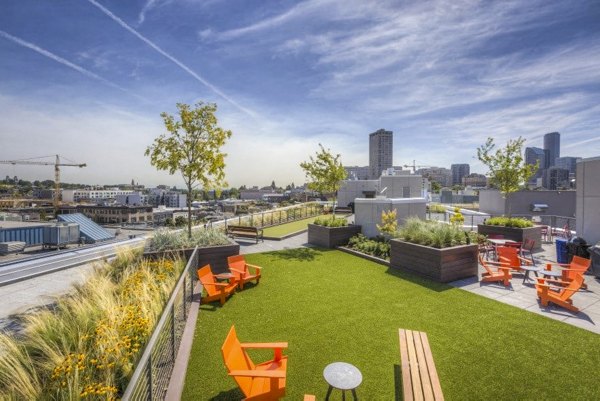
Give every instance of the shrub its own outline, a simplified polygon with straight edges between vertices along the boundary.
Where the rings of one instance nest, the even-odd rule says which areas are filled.
[[[357,251],[363,253],[384,259],[389,260],[390,256],[390,243],[383,238],[379,237],[372,239],[367,238],[362,234],[358,234],[349,239],[348,247]]]
[[[464,217],[460,211],[460,210],[457,206],[456,208],[455,206],[453,215],[450,218],[450,222],[457,225],[462,226],[462,225],[464,222]]]
[[[183,231],[178,232],[166,229],[162,229],[156,230],[147,247],[149,251],[157,251],[176,250],[188,248],[192,248],[196,246],[203,247],[221,245],[226,245],[230,243],[226,235],[217,229],[207,228],[205,229],[197,229],[192,231],[192,239],[188,238],[187,233]]]
[[[449,225],[432,221],[425,221],[414,217],[408,219],[398,232],[398,237],[407,242],[438,248],[442,248],[468,244],[477,243],[477,233],[473,232],[466,232],[456,225]]]
[[[434,213],[444,213],[446,212],[446,208],[443,205],[439,204],[432,203],[428,205],[427,205],[429,212]]]
[[[522,228],[533,227],[533,223],[531,221],[524,218],[517,218],[513,217],[511,218],[502,216],[500,217],[493,217],[486,220],[485,224],[489,225],[511,227],[518,228]]]
[[[136,363],[184,265],[181,261],[162,260],[156,261],[143,261],[139,252],[130,252],[118,256],[116,262],[100,266],[85,284],[76,286],[73,293],[58,299],[52,310],[45,310],[25,317],[24,330],[17,337],[0,333],[0,399],[42,399],[65,400],[92,399],[117,399],[123,392],[133,372]]]
[[[313,224],[327,227],[343,227],[348,225],[347,219],[343,218],[316,218],[313,223]]]
[[[387,212],[382,210],[381,217],[381,225],[377,224],[376,226],[380,233],[385,236],[391,236],[395,234],[398,228],[397,221],[397,212],[395,208]]]

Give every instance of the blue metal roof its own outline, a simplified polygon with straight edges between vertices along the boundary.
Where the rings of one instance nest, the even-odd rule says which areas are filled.
[[[109,232],[105,229],[91,220],[81,213],[75,213],[73,214],[66,214],[58,215],[57,218],[59,221],[75,223],[79,224],[81,236],[85,237],[86,242],[93,243],[113,239],[114,235]]]

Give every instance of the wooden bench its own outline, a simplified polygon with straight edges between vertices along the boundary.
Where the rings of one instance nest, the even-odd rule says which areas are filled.
[[[415,400],[436,401],[444,399],[428,340],[426,333],[411,330],[399,329],[399,335],[403,391],[404,401],[410,401]]]
[[[233,238],[237,237],[252,238],[256,238],[256,242],[258,243],[259,239],[264,241],[263,236],[263,230],[256,227],[247,226],[243,226],[227,225],[227,235]]]

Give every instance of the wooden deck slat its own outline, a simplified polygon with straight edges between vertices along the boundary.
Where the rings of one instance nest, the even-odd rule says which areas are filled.
[[[429,373],[429,376],[431,380],[431,384],[436,401],[443,401],[444,399],[439,378],[433,359],[430,346],[428,340],[426,333],[422,332],[421,335],[421,340],[425,349],[426,349],[425,356]]]
[[[427,361],[425,355],[429,350],[425,350],[421,339],[422,332],[413,332],[416,350],[417,363],[421,380],[423,395],[425,401],[434,401],[434,397],[432,389],[431,382],[429,375]]]
[[[406,331],[402,329],[399,329],[400,354],[401,358],[401,366],[403,386],[403,397],[404,401],[413,401],[414,399],[411,382],[409,361],[408,360],[408,355],[407,340]]]
[[[424,401],[422,385],[419,372],[418,363],[416,355],[416,351],[414,337],[414,332],[410,330],[407,330],[407,342],[409,359],[410,373],[413,390],[414,397],[415,401]]]

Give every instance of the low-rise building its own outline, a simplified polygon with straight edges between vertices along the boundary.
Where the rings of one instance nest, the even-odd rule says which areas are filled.
[[[78,205],[73,207],[62,207],[59,212],[60,214],[81,213],[87,217],[98,223],[105,224],[128,224],[149,223],[153,223],[153,210],[151,206],[136,206],[126,205],[110,206],[88,205]]]
[[[480,188],[485,188],[487,185],[487,178],[486,176],[482,174],[472,173],[467,176],[462,178],[462,185],[466,187],[468,186]]]
[[[449,169],[440,167],[430,167],[426,168],[423,168],[416,171],[416,173],[432,181],[438,182],[442,187],[448,187],[452,185],[452,173]]]
[[[122,190],[118,188],[114,188],[110,189],[95,190],[83,189],[78,189],[74,190],[62,189],[62,201],[70,203],[85,201],[96,201],[116,199],[117,195],[130,195],[135,192],[132,190]]]

